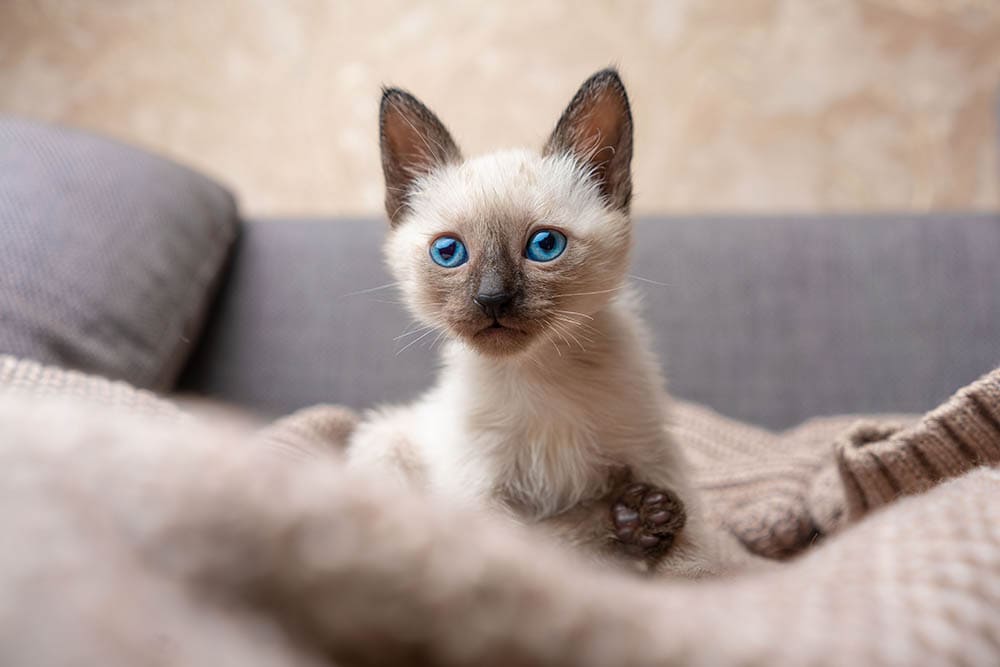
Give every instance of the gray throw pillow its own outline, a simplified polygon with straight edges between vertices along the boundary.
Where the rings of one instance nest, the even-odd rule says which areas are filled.
[[[169,390],[192,348],[239,225],[235,201],[225,189],[193,171],[130,147],[79,131],[0,116],[0,352],[127,381],[138,387]]]

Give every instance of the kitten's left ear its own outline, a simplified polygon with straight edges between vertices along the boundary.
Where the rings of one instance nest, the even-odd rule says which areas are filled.
[[[562,115],[543,150],[543,154],[568,153],[581,162],[590,172],[610,206],[628,212],[631,199],[632,120],[628,98],[623,84],[616,70],[609,67],[593,75],[583,83]]]
[[[416,180],[436,168],[451,163],[461,161],[461,153],[448,131],[436,115],[410,93],[397,88],[384,88],[380,106],[380,145],[386,189],[385,205],[391,224],[397,225],[406,209],[408,197]]]

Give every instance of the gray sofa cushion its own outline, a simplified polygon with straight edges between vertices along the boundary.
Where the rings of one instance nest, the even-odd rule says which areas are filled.
[[[816,414],[928,410],[1000,362],[1000,215],[902,216],[656,218],[638,221],[633,274],[665,285],[634,280],[645,295],[648,314],[674,395],[708,404],[727,415],[772,427],[786,427]],[[397,354],[405,342],[392,339],[408,329],[408,319],[391,289],[352,294],[388,283],[379,247],[386,225],[378,220],[285,221],[250,222],[235,256],[232,273],[206,338],[181,384],[186,389],[276,413],[319,402],[339,402],[358,408],[386,401],[411,399],[432,382],[436,358],[428,337]]]
[[[665,282],[667,286],[646,288],[648,309],[664,354],[668,380],[675,392],[691,400],[704,402],[729,415],[771,427],[786,427],[813,416],[851,413],[926,412],[950,395],[1000,363],[1000,215],[964,215],[958,214],[676,219],[646,230],[635,255],[636,273]]]
[[[181,166],[108,140],[69,129],[0,117],[0,352],[125,380],[139,387],[170,389],[195,340],[213,287],[238,228],[234,200],[222,187]]]

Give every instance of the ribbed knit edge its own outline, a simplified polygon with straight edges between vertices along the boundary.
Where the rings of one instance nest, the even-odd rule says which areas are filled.
[[[902,496],[923,492],[945,480],[959,476],[976,467],[1000,465],[1000,369],[997,369],[957,392],[945,403],[925,416],[914,426],[906,429],[898,425],[862,421],[847,431],[834,445],[837,467],[843,482],[849,515],[855,519]]]

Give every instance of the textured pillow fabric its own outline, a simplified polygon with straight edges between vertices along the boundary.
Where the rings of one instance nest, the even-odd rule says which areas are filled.
[[[170,389],[198,334],[206,307],[239,227],[235,201],[225,189],[193,171],[144,152],[82,132],[0,116],[0,352],[123,380],[141,388]]]

